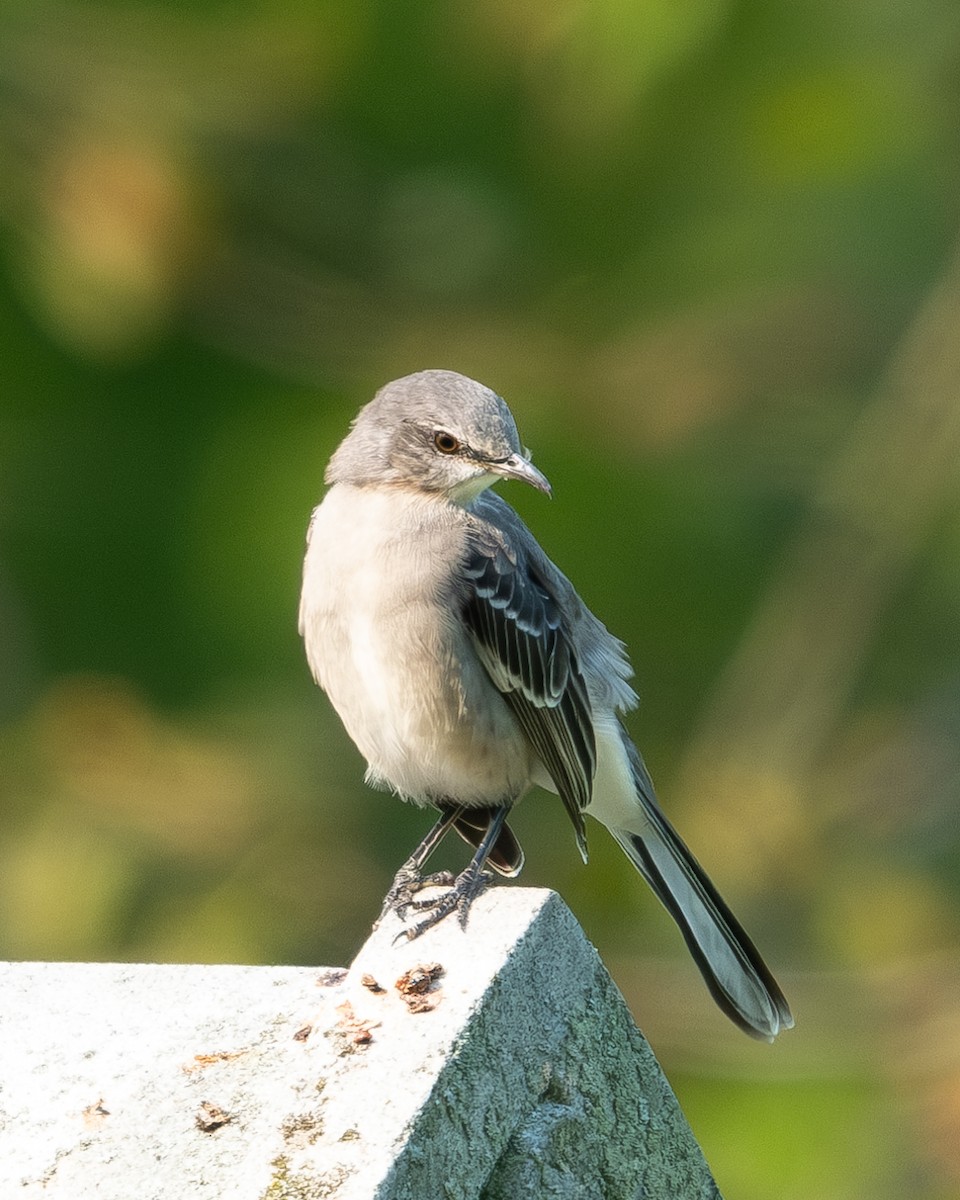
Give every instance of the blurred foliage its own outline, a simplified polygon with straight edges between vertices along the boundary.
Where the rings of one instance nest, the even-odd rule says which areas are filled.
[[[505,394],[557,497],[508,495],[633,656],[644,703],[633,723],[669,809],[782,977],[799,1025],[773,1049],[748,1043],[712,1007],[671,926],[597,827],[584,871],[558,805],[532,795],[516,814],[529,859],[523,882],[557,887],[595,940],[667,1068],[727,1196],[945,1198],[960,1193],[960,473],[960,271],[952,249],[960,215],[960,9],[946,1],[552,0],[157,5],[6,0],[0,23],[0,953],[11,957],[346,963],[364,936],[394,869],[425,829],[425,815],[364,789],[361,762],[307,675],[294,627],[304,530],[328,458],[353,413],[383,381],[425,366],[450,366]]]

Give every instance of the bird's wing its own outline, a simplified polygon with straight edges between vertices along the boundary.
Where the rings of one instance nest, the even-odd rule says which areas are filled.
[[[475,536],[469,540],[464,570],[467,583],[464,619],[482,664],[511,709],[558,790],[573,823],[582,856],[586,859],[586,838],[582,810],[589,804],[596,763],[596,751],[591,707],[585,682],[559,602],[545,575],[502,536]]]

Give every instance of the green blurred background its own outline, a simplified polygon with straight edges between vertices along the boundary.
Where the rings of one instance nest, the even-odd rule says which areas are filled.
[[[507,398],[556,498],[502,488],[604,621],[630,644],[643,704],[631,721],[668,809],[777,970],[799,1025],[772,1049],[746,1040],[713,1007],[672,926],[599,826],[584,870],[559,804],[533,795],[516,816],[529,861],[522,882],[559,889],[596,943],[664,1064],[727,1197],[942,1199],[960,1194],[960,276],[953,250],[960,217],[960,10],[953,0],[503,0],[133,4],[5,0],[0,26],[0,956],[347,964],[366,933],[394,870],[426,829],[427,816],[364,788],[361,761],[309,678],[295,629],[302,541],[327,458],[356,410],[385,380],[432,365],[479,377]]]

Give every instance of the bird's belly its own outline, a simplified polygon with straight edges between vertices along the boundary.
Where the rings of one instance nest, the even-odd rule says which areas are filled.
[[[339,673],[327,692],[350,735],[368,762],[367,780],[424,802],[447,798],[462,804],[496,804],[515,798],[529,786],[530,752],[501,696],[486,679],[478,677],[482,667],[466,665],[444,646],[445,653],[422,653],[421,648],[384,647],[377,623],[360,617],[350,628],[344,647],[349,653],[349,671]]]
[[[533,755],[506,704],[477,661],[463,631],[452,623],[450,614],[437,609],[426,611],[422,603],[410,601],[404,610],[397,610],[395,594],[386,609],[363,602],[353,607],[347,618],[316,613],[308,637],[314,671],[351,737],[368,762],[367,780],[420,802],[447,800],[472,805],[491,805],[515,800],[529,787]]]

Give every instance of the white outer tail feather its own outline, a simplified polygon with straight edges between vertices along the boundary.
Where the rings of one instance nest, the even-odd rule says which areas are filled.
[[[617,720],[597,729],[598,768],[589,812],[604,823],[676,921],[713,997],[730,1018],[750,1035],[769,1041],[794,1023],[785,997],[745,931],[659,807],[643,760]]]

